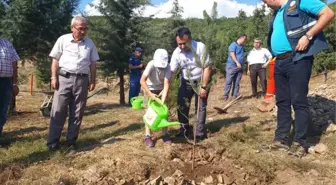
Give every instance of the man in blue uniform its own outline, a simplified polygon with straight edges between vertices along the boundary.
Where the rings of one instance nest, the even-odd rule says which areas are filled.
[[[135,54],[129,58],[130,79],[129,90],[129,105],[130,103],[130,99],[139,95],[140,89],[141,88],[140,83],[141,73],[144,66],[141,61],[142,52],[143,52],[142,48],[138,47],[136,47],[135,52]]]
[[[278,108],[277,117],[277,127],[275,133],[274,143],[271,145],[272,149],[289,150],[289,154],[299,157],[304,156],[307,152],[306,134],[308,125],[311,121],[311,117],[307,98],[309,81],[311,73],[314,56],[315,55],[328,47],[327,43],[322,31],[334,17],[334,13],[326,4],[319,0],[263,0],[267,5],[275,10],[272,21],[270,25],[270,29],[268,37],[268,45],[273,55],[277,57],[275,65],[274,74],[276,94],[276,103]],[[295,132],[294,141],[289,149],[288,139],[290,132],[292,119],[291,114],[291,107],[293,106],[295,113]]]

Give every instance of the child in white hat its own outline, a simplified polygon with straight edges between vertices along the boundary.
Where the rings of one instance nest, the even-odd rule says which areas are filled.
[[[168,94],[169,86],[169,82],[171,75],[170,65],[168,65],[168,52],[164,49],[157,49],[154,54],[153,60],[148,63],[142,75],[140,82],[141,86],[144,90],[147,95],[152,99],[154,99],[160,96],[162,101],[164,103]],[[151,133],[150,129],[146,124],[145,128],[146,128],[145,144],[149,147],[154,147],[154,143],[151,137]],[[165,144],[170,144],[172,143],[171,139],[168,135],[167,128],[162,128],[162,139]]]

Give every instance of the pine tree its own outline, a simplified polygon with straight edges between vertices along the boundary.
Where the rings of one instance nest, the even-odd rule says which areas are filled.
[[[237,25],[239,29],[240,30],[242,31],[246,30],[247,27],[246,22],[247,16],[245,11],[241,10],[239,10],[237,20]]]
[[[268,31],[268,25],[266,19],[265,20],[266,6],[264,5],[263,4],[261,8],[257,8],[253,11],[252,22],[252,29],[249,37],[254,38],[258,38],[262,40],[264,44],[266,42]]]
[[[214,2],[210,16],[204,9],[203,13],[203,17],[206,24],[205,28],[203,28],[203,34],[201,37],[206,46],[212,61],[213,67],[216,71],[223,71],[224,67],[223,66],[225,60],[226,52],[222,52],[226,50],[225,48],[227,44],[226,44],[220,40],[217,36],[220,31],[217,24],[217,19],[218,14],[217,7],[217,2]]]
[[[172,14],[172,18],[177,19],[182,18],[182,14],[184,10],[182,9],[184,8],[179,5],[179,1],[178,0],[174,0],[173,3],[173,7],[171,11],[169,12]]]
[[[128,70],[128,58],[133,52],[136,45],[138,34],[138,26],[140,19],[139,15],[136,11],[143,5],[148,3],[148,1],[142,0],[102,0],[100,5],[98,7],[99,11],[105,16],[99,26],[96,25],[94,28],[94,32],[96,32],[94,36],[97,40],[97,47],[99,48],[101,60],[103,61],[102,68],[103,72],[105,76],[113,74],[116,72],[120,80],[119,82],[120,88],[120,104],[125,104],[124,83],[124,76]]]
[[[3,37],[11,41],[19,54],[21,59],[27,59],[34,62],[33,63],[37,66],[39,79],[44,82],[49,82],[50,76],[50,60],[48,59],[48,55],[58,37],[70,31],[70,23],[74,10],[77,6],[79,0],[12,0],[0,5],[0,16],[2,13],[2,18],[0,20],[0,31]]]

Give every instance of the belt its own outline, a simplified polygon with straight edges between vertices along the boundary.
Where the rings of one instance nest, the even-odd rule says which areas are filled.
[[[71,73],[61,69],[60,71],[59,69],[59,75],[60,75],[67,78],[71,76],[81,77],[85,77],[89,75],[88,74],[82,73]]]
[[[183,79],[186,83],[190,83],[197,84],[201,81],[197,80],[187,80],[183,78]]]
[[[278,60],[282,60],[287,58],[293,55],[293,52],[289,51],[291,52],[287,52],[276,56],[277,61]]]
[[[249,66],[256,65],[264,65],[266,63],[254,63],[256,64],[252,64]]]
[[[89,75],[88,74],[82,73],[69,73],[70,76],[81,76],[85,77]]]

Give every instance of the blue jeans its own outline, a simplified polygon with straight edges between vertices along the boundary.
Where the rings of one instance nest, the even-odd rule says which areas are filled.
[[[239,69],[235,66],[232,66],[230,65],[226,67],[226,79],[224,89],[224,96],[229,96],[229,95],[231,88],[231,84],[232,86],[232,95],[233,97],[237,97],[239,95],[240,81],[242,77],[243,73],[243,69]]]
[[[304,146],[306,145],[306,134],[308,127],[309,123],[312,121],[307,97],[308,91],[308,86],[311,74],[312,67],[313,61],[313,57],[306,57],[298,61],[293,62],[291,57],[281,60],[277,60],[275,64],[275,69],[274,74],[276,94],[276,103],[278,108],[277,117],[277,127],[275,133],[275,141],[288,142],[288,138],[290,134],[291,124],[292,120],[291,113],[291,107],[292,105],[295,112],[295,131],[294,142],[297,142]]]
[[[131,104],[130,101],[130,99],[134,97],[139,96],[140,89],[141,85],[140,87],[140,81],[130,81],[129,90],[129,104]]]
[[[6,116],[9,104],[12,97],[12,88],[13,90],[11,79],[12,78],[0,77],[0,135],[1,137],[3,127],[6,122]]]

